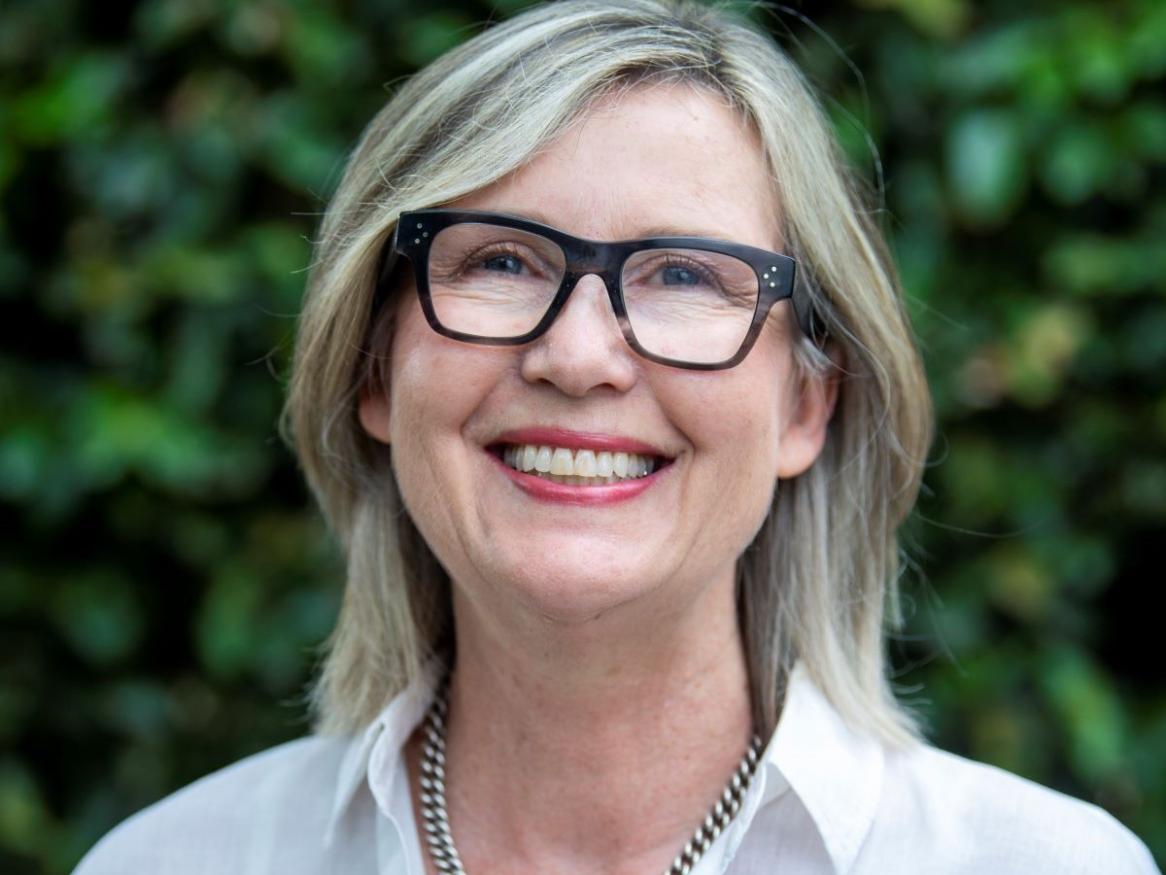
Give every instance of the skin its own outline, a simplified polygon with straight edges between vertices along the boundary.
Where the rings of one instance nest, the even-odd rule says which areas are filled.
[[[369,435],[391,445],[400,491],[417,526],[452,577],[458,657],[451,693],[447,757],[448,806],[457,847],[470,873],[638,873],[664,870],[720,792],[752,735],[745,656],[735,614],[735,562],[765,519],[776,482],[808,469],[821,450],[837,391],[833,379],[798,380],[782,302],[744,363],[722,372],[687,371],[646,362],[625,345],[599,278],[582,278],[558,320],[544,337],[523,347],[472,346],[440,337],[427,326],[412,288],[401,296],[393,338],[389,386],[362,394],[359,419]],[[630,239],[663,232],[714,237],[781,251],[780,214],[757,136],[721,99],[685,85],[643,86],[602,101],[525,168],[449,206],[523,215],[589,239]],[[536,424],[623,435],[647,441],[675,460],[664,477],[636,499],[603,508],[539,504],[513,485],[482,449],[503,430]],[[407,749],[416,792],[417,739]]]

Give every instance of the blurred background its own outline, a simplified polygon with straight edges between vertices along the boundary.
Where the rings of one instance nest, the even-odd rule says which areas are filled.
[[[65,874],[97,838],[129,814],[214,769],[307,731],[302,695],[339,603],[341,564],[275,430],[312,236],[348,149],[396,81],[523,2],[239,0],[9,0],[0,7],[0,871]],[[1166,680],[1161,652],[1166,451],[1166,3],[1155,0],[1015,4],[1009,0],[853,0],[747,13],[769,28],[814,80],[893,244],[936,392],[939,430],[924,494],[906,530],[908,631],[891,645],[902,696],[928,718],[934,743],[1106,807],[1166,858]]]

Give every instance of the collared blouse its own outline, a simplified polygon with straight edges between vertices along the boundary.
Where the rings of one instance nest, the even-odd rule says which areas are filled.
[[[892,750],[849,730],[800,664],[792,672],[781,716],[738,815],[694,868],[693,875],[861,875],[892,873],[938,873],[1146,875],[1159,872],[1145,844],[1105,810],[1004,771],[924,745],[905,751]],[[403,747],[432,701],[433,684],[426,678],[399,695],[363,733],[354,737],[308,737],[249,757],[200,780],[131,817],[100,841],[80,863],[73,875],[319,875],[424,875],[422,852],[410,794]]]

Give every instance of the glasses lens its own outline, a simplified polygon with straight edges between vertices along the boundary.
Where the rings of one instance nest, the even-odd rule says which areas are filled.
[[[431,299],[438,321],[448,329],[481,337],[506,338],[521,336],[533,330],[548,309],[566,269],[561,247],[538,235],[507,227],[477,223],[459,223],[437,233],[430,247],[428,274]]]
[[[699,364],[715,364],[732,358],[740,348],[749,330],[758,301],[758,284],[755,272],[749,264],[729,255],[701,250],[676,248],[645,250],[636,253],[625,262],[621,280],[628,317],[637,341],[648,352],[675,360]]]

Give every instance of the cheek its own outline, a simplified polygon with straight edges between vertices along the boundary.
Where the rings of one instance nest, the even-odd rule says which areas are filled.
[[[780,438],[794,401],[793,356],[780,331],[767,331],[742,364],[741,379],[731,397],[739,433],[751,442],[756,460],[776,475]],[[726,414],[726,420],[732,419],[733,414]]]
[[[402,307],[393,336],[389,387],[393,456],[398,481],[406,493],[415,493],[416,483],[430,481],[435,470],[439,470],[443,447],[462,412],[464,384],[446,379],[451,369],[443,366],[441,345],[433,342],[437,337],[425,323],[418,304],[411,307]]]
[[[474,443],[468,436],[481,413],[497,402],[513,382],[514,358],[506,348],[469,345],[440,336],[430,328],[415,300],[411,307],[403,307],[393,336],[389,390],[394,456],[400,466],[425,467],[423,474],[433,482],[463,479],[471,475],[466,466],[473,464]]]
[[[467,516],[472,516],[477,498],[473,485],[476,472],[473,450],[465,437],[466,427],[490,392],[490,370],[475,362],[475,348],[447,340],[434,333],[423,320],[412,319],[407,313],[399,324],[393,342],[390,385],[393,468],[404,505],[430,548],[446,564],[460,555]]]
[[[403,302],[397,313],[391,344],[391,372],[390,387],[391,397],[413,413],[424,412],[437,412],[456,396],[466,381],[451,378],[463,365],[460,360],[472,354],[474,348],[443,337],[435,333],[427,323],[414,293]]]
[[[718,468],[729,469],[723,473],[754,477],[759,466],[776,471],[778,442],[785,400],[783,391],[784,375],[779,364],[769,356],[758,356],[755,362],[752,354],[739,368],[718,372],[680,374],[679,378],[657,392],[667,410],[674,411],[677,425],[684,431],[695,452],[715,461]]]
[[[774,372],[762,378],[748,370],[729,379],[705,380],[699,392],[674,393],[672,410],[691,445],[692,459],[682,489],[681,506],[689,509],[687,514],[697,529],[692,535],[692,556],[714,557],[722,565],[727,555],[737,558],[750,544],[771,510],[779,465],[778,445],[780,429],[778,377]]]

